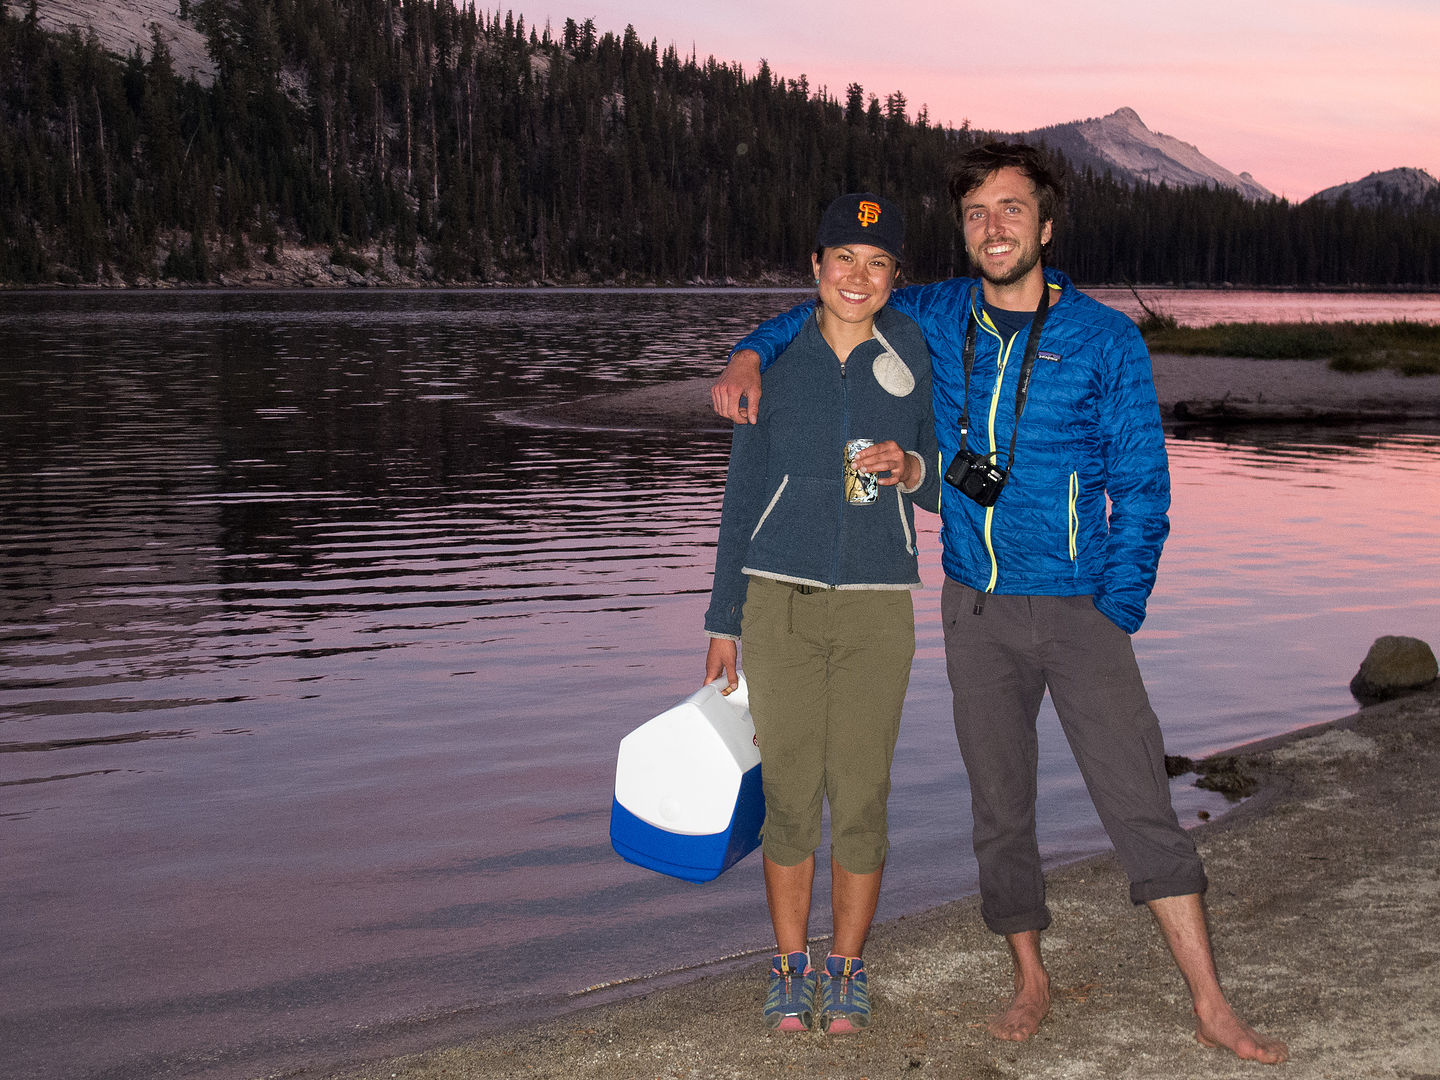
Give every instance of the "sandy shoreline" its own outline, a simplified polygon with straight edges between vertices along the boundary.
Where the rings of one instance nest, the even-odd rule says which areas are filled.
[[[1167,427],[1180,423],[1176,408],[1182,403],[1212,403],[1222,400],[1251,410],[1267,420],[1278,414],[1293,420],[1383,420],[1427,426],[1440,424],[1440,376],[1406,377],[1390,371],[1347,373],[1334,371],[1319,360],[1258,360],[1239,358],[1155,354],[1152,358],[1157,392]],[[729,425],[711,411],[708,391],[712,378],[701,377],[511,414],[517,421],[591,428],[670,428],[696,430],[728,430]]]
[[[1223,1078],[1275,1075],[1297,1080],[1346,1080],[1358,1076],[1415,1080],[1440,1078],[1440,949],[1432,931],[1440,910],[1440,812],[1435,795],[1440,767],[1440,687],[1360,711],[1348,717],[1224,753],[1261,782],[1260,793],[1233,812],[1194,831],[1212,883],[1207,899],[1222,978],[1233,1003],[1255,1026],[1289,1040],[1292,1060],[1272,1074],[1194,1042],[1187,993],[1147,912],[1128,904],[1124,877],[1112,854],[1099,855],[1048,874],[1055,924],[1045,937],[1056,1001],[1041,1035],[1023,1045],[997,1043],[984,1032],[984,1021],[1004,1003],[1009,966],[1002,942],[983,927],[974,896],[876,927],[867,950],[877,1026],[852,1038],[772,1035],[759,1022],[763,960],[627,1000],[586,1007],[562,1018],[347,1070],[302,1070],[286,1076],[403,1080],[532,1078],[621,1080],[807,1076],[898,1080],[903,1077],[1147,1080],[1193,1075]],[[1333,411],[1361,405],[1411,429],[1426,430],[1440,412],[1440,378],[1336,373],[1317,361],[1271,361],[1159,355],[1154,358],[1157,388],[1168,425],[1175,425],[1177,403],[1222,398]],[[591,399],[520,416],[518,421],[608,428],[724,429],[709,410],[706,378]],[[1389,633],[1426,635],[1430,628],[1394,627]]]
[[[1196,1075],[1225,1079],[1271,1074],[1193,1041],[1186,992],[1146,911],[1129,906],[1122,871],[1107,853],[1048,874],[1055,923],[1045,939],[1057,999],[1041,1035],[1024,1045],[1000,1044],[984,1033],[984,1021],[1002,1002],[1008,970],[1002,943],[982,926],[975,897],[877,927],[867,948],[877,1026],[852,1038],[773,1035],[759,1023],[762,963],[448,1048],[350,1070],[287,1073],[364,1080],[512,1079],[621,1080],[742,1077],[987,1078],[1063,1077],[1144,1080]],[[1440,909],[1440,811],[1433,793],[1440,760],[1440,687],[1231,753],[1263,782],[1262,792],[1234,813],[1194,830],[1212,882],[1208,896],[1218,960],[1231,1001],[1257,1026],[1289,1039],[1292,1059],[1274,1074],[1296,1080],[1347,1080],[1356,1076],[1429,1080],[1440,1066],[1440,952],[1432,931]]]

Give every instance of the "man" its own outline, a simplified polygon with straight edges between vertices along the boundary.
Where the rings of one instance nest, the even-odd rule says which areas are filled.
[[[1041,264],[1061,202],[1061,189],[1038,151],[1025,145],[991,144],[965,153],[949,179],[952,208],[981,281],[958,279],[895,291],[890,304],[918,321],[931,346],[936,429],[947,482],[942,495],[943,621],[956,731],[971,786],[983,918],[1013,954],[1015,992],[1008,1008],[988,1025],[993,1036],[1016,1042],[1033,1036],[1049,1011],[1050,995],[1039,935],[1050,923],[1035,831],[1037,712],[1047,688],[1098,812],[1130,881],[1131,901],[1149,905],[1192,995],[1198,1041],[1268,1064],[1288,1059],[1286,1044],[1256,1032],[1232,1011],[1217,980],[1201,897],[1208,884],[1199,857],[1171,808],[1159,727],[1140,678],[1129,636],[1141,626],[1168,526],[1168,465],[1148,354],[1131,320],[1077,291],[1065,276]],[[804,304],[745,339],[711,395],[716,411],[738,422],[753,421],[761,402],[759,363],[772,361],[810,312]]]

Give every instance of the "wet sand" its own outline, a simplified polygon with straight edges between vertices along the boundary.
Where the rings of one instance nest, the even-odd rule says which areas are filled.
[[[1440,814],[1436,797],[1440,755],[1440,686],[1361,711],[1348,717],[1222,754],[1260,782],[1259,793],[1231,813],[1194,831],[1212,883],[1207,898],[1218,965],[1232,1004],[1256,1027],[1289,1040],[1292,1060],[1271,1072],[1194,1041],[1188,994],[1147,911],[1129,905],[1123,873],[1111,854],[1077,862],[1047,875],[1054,923],[1044,940],[1056,1000],[1040,1035],[1025,1044],[998,1043],[985,1033],[985,1021],[1007,1001],[1008,961],[1002,942],[982,926],[975,897],[876,927],[866,951],[876,1026],[852,1037],[770,1034],[759,1021],[765,961],[757,958],[628,1000],[597,1005],[582,993],[566,1017],[362,1067],[286,1075],[371,1080],[554,1078],[558,1080],[697,1080],[801,1076],[897,1080],[902,1077],[1159,1080],[1176,1076],[1436,1080],[1440,1072]],[[1174,423],[1177,402],[1225,398],[1336,410],[1362,403],[1419,428],[1440,412],[1440,377],[1334,373],[1320,363],[1162,356],[1155,357],[1156,382],[1167,423]],[[602,427],[716,427],[702,379],[548,409],[544,418]],[[1394,627],[1388,632],[1421,636],[1436,645],[1435,627]],[[1358,668],[1361,656],[1336,661]]]

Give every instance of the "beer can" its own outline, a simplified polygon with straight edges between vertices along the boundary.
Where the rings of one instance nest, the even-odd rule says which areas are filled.
[[[845,443],[843,457],[843,480],[844,496],[847,502],[853,504],[866,504],[875,502],[878,496],[878,479],[875,474],[858,471],[854,465],[854,459],[859,452],[873,445],[873,440],[861,438],[849,440]]]

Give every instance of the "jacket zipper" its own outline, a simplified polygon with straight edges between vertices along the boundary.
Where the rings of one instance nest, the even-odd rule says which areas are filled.
[[[980,324],[1000,341],[997,352],[997,369],[988,416],[987,430],[989,442],[988,450],[998,465],[998,448],[995,431],[995,424],[1005,370],[1016,334],[1007,341],[988,325],[988,318]],[[995,509],[993,505],[986,508],[983,535],[991,566],[991,574],[984,592],[993,592],[998,582],[998,560],[993,543],[992,530]]]
[[[1078,552],[1077,548],[1079,523],[1077,507],[1079,488],[1078,473],[1073,471],[1069,478],[1068,507],[1068,546],[1069,556],[1073,564],[1072,568],[1078,575]]]
[[[832,550],[832,571],[830,577],[832,582],[839,582],[839,573],[840,553],[844,545],[844,531],[846,520],[846,507],[842,482],[841,498],[837,505],[838,525],[835,534],[838,539]],[[848,442],[851,437],[848,392],[848,382],[846,376],[846,363],[840,360],[840,377],[842,396],[842,418],[844,442]],[[842,460],[844,447],[842,442]]]

